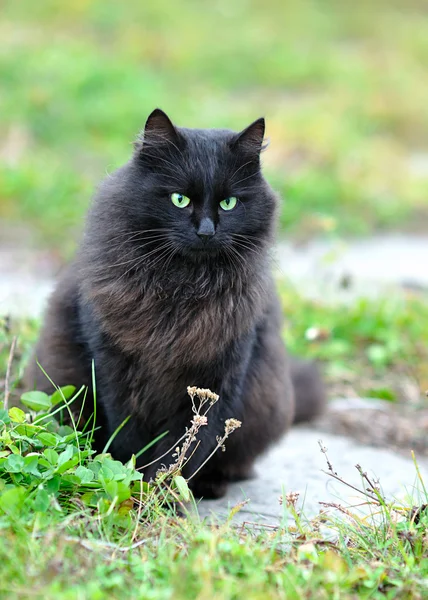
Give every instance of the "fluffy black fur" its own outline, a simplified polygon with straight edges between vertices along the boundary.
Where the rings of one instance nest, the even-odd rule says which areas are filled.
[[[91,360],[96,361],[98,426],[97,444],[99,449],[129,414],[131,418],[110,447],[114,456],[124,461],[166,430],[168,434],[140,458],[140,464],[151,462],[180,439],[191,419],[191,403],[186,391],[188,384],[211,389],[221,396],[209,414],[209,424],[201,429],[200,445],[183,474],[190,475],[212,451],[228,417],[244,422],[228,441],[226,453],[218,452],[192,483],[196,495],[221,496],[228,481],[249,476],[255,457],[281,436],[293,421],[311,417],[321,410],[324,400],[323,388],[314,366],[303,363],[292,364],[287,358],[280,334],[281,320],[267,253],[273,239],[277,198],[261,174],[260,159],[264,134],[264,120],[260,118],[239,134],[225,130],[194,130],[175,127],[164,113],[156,109],[149,117],[130,161],[103,182],[88,216],[85,235],[76,258],[63,275],[52,297],[36,352],[38,360],[56,384],[91,385]],[[50,392],[50,385],[32,363],[27,374],[30,385]],[[176,192],[191,199],[186,208],[175,207],[170,198]],[[239,198],[235,209],[226,212],[219,203],[229,197]],[[161,463],[157,462],[145,471],[146,480],[154,476]],[[173,460],[169,455],[160,462],[168,464]]]

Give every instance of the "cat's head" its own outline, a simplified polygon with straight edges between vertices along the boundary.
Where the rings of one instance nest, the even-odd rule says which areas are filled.
[[[136,142],[134,156],[126,168],[119,172],[120,181],[115,194],[122,197],[120,209],[120,230],[128,230],[140,243],[142,254],[150,252],[156,258],[156,248],[161,248],[158,253],[166,260],[171,256],[197,261],[209,261],[226,255],[238,261],[249,254],[259,252],[271,239],[276,209],[276,197],[262,176],[260,164],[265,128],[264,118],[258,119],[239,133],[217,129],[189,129],[176,127],[165,113],[156,108],[148,117],[143,134]]]

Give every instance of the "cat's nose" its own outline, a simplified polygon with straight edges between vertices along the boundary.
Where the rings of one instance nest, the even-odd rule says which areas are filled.
[[[204,217],[201,221],[197,230],[197,234],[200,239],[205,242],[214,236],[215,232],[214,222],[208,217]]]

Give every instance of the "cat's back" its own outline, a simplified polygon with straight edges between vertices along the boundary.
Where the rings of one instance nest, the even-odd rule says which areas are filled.
[[[79,281],[77,265],[73,261],[63,269],[58,279],[55,289],[50,298],[46,310],[43,325],[35,350],[24,375],[26,387],[52,393],[53,386],[49,379],[57,386],[72,384],[76,386],[90,386],[91,377],[85,344],[79,316]]]

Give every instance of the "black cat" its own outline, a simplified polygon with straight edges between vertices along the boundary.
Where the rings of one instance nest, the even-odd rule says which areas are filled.
[[[165,431],[169,433],[139,459],[144,465],[161,455],[181,437],[193,416],[186,386],[195,385],[217,392],[220,398],[209,413],[208,424],[200,430],[200,445],[185,469],[184,476],[191,474],[211,453],[228,417],[239,419],[243,424],[227,441],[226,452],[219,451],[191,482],[195,495],[222,496],[229,481],[249,476],[255,458],[284,433],[292,422],[316,416],[324,404],[324,390],[314,365],[288,360],[281,337],[280,309],[271,274],[268,252],[272,242],[278,200],[261,173],[260,162],[265,126],[261,118],[239,133],[226,130],[195,130],[175,127],[165,113],[157,109],[148,118],[142,138],[138,140],[131,160],[102,183],[89,214],[84,238],[76,258],[64,273],[52,297],[36,352],[37,359],[56,385],[91,385],[91,365],[94,358],[96,371],[97,424],[102,426],[96,440],[98,450],[129,414],[131,418],[110,446],[113,456],[124,461]],[[32,360],[26,377],[31,387],[52,392],[52,387]],[[144,472],[146,480],[154,476],[161,463],[156,462]],[[174,460],[168,454],[161,462],[167,465]]]

